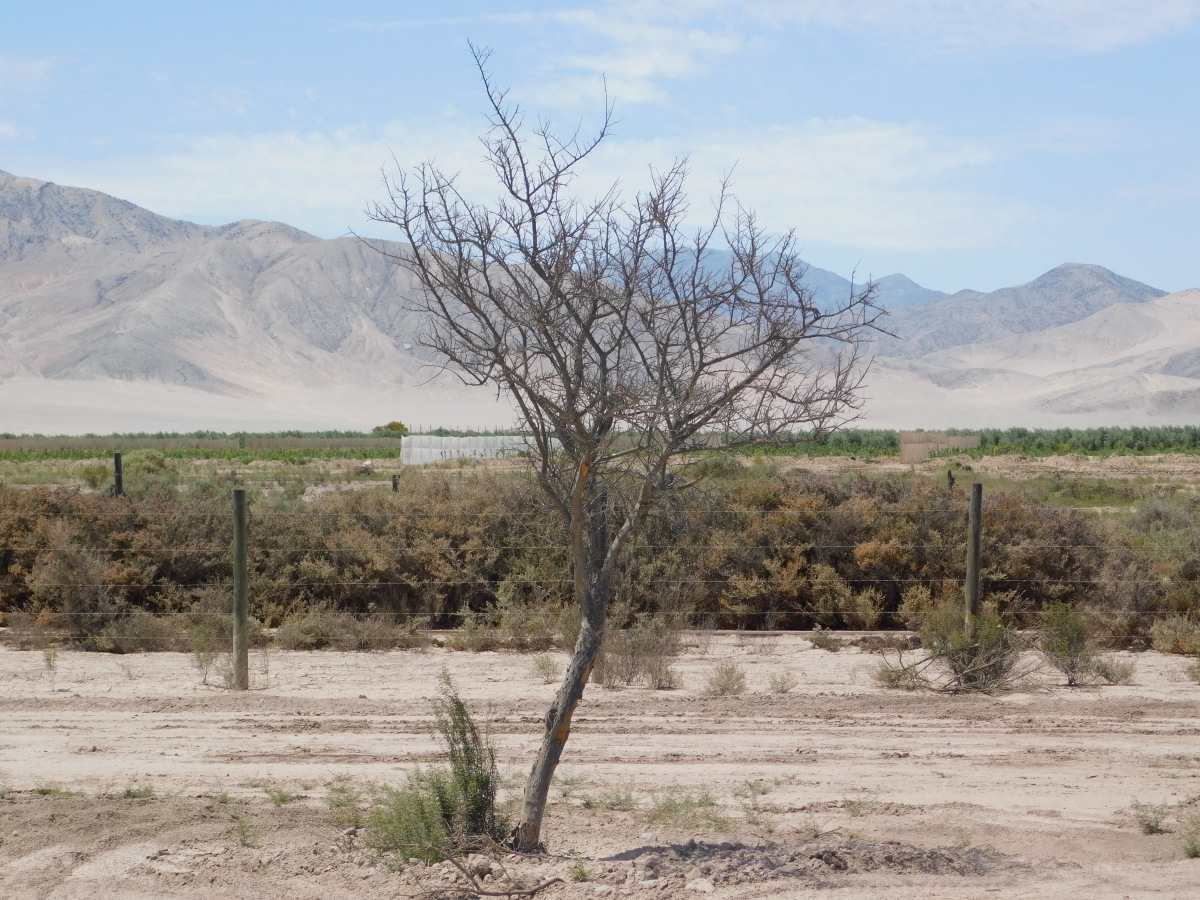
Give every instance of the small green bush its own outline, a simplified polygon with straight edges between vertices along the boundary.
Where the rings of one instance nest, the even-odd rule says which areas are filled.
[[[707,791],[697,795],[685,794],[668,794],[656,800],[649,814],[650,821],[673,825],[682,828],[691,828],[707,826],[719,831],[727,831],[731,824],[721,813],[715,800]]]
[[[769,678],[769,687],[772,692],[778,694],[787,694],[799,684],[797,679],[791,672],[784,672],[782,673],[774,673]]]
[[[1117,685],[1131,684],[1136,673],[1136,665],[1131,661],[1120,661],[1111,656],[1101,656],[1093,659],[1093,669],[1097,677],[1110,684]]]
[[[339,828],[362,828],[362,810],[359,805],[362,799],[362,793],[354,786],[354,782],[349,775],[334,775],[334,780],[330,781],[329,790],[325,794],[325,804],[329,809]]]
[[[447,671],[443,670],[435,714],[436,727],[449,757],[449,768],[410,772],[407,786],[402,789],[387,788],[373,806],[369,816],[368,845],[392,854],[401,865],[410,857],[433,862],[470,851],[481,837],[498,842],[504,839],[509,825],[496,800],[501,780],[495,764],[495,751],[487,734],[478,728],[457,693]]]
[[[1183,849],[1185,856],[1192,859],[1200,858],[1200,815],[1190,818],[1184,825],[1182,829]]]
[[[746,677],[743,669],[735,661],[728,661],[715,665],[706,680],[705,691],[709,696],[738,696],[746,691]]]
[[[998,689],[1007,686],[1014,672],[1019,654],[1011,632],[993,605],[986,605],[976,620],[973,633],[968,632],[964,623],[963,609],[959,604],[947,603],[935,608],[924,617],[921,636],[929,658],[944,668],[947,676],[946,689],[968,691]]]
[[[1170,811],[1169,805],[1158,805],[1144,804],[1134,800],[1132,807],[1139,829],[1145,834],[1149,835],[1166,833],[1165,821]]]
[[[155,794],[153,785],[131,785],[126,788],[122,795],[123,799],[140,800],[151,799]]]
[[[595,876],[582,860],[575,860],[570,867],[569,873],[572,881],[578,883],[591,882]]]
[[[1064,603],[1051,603],[1044,609],[1040,640],[1040,648],[1047,661],[1066,676],[1068,685],[1073,686],[1090,683],[1094,674],[1094,663],[1090,631],[1086,619],[1074,606]]]
[[[1200,624],[1185,616],[1176,615],[1157,620],[1151,627],[1151,643],[1154,649],[1166,653],[1191,654],[1200,654]]]
[[[536,655],[533,661],[534,674],[544,684],[552,684],[559,679],[561,672],[559,665],[552,655],[548,653],[543,653]]]

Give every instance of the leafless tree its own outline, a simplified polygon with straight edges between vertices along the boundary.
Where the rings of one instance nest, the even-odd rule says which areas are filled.
[[[535,477],[569,533],[575,599],[582,612],[582,627],[567,673],[545,718],[545,735],[526,787],[521,817],[512,837],[515,849],[530,851],[538,846],[549,786],[602,641],[615,569],[628,538],[662,497],[695,484],[673,460],[716,446],[769,440],[804,430],[828,431],[857,407],[863,372],[861,343],[879,315],[872,284],[822,308],[807,285],[792,234],[771,238],[722,183],[708,226],[689,229],[685,162],[652,174],[649,189],[625,200],[616,187],[587,203],[570,189],[578,168],[610,131],[612,106],[594,139],[560,139],[545,122],[528,129],[519,110],[489,78],[486,50],[474,54],[491,105],[490,128],[481,140],[502,192],[494,205],[480,205],[464,196],[453,177],[429,162],[386,181],[388,197],[368,210],[374,220],[399,226],[411,247],[394,256],[420,283],[415,305],[429,323],[421,340],[467,383],[497,387],[512,401],[530,438]]]

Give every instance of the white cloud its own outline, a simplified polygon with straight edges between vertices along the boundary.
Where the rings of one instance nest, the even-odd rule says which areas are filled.
[[[534,95],[545,102],[572,103],[583,97],[592,97],[598,92],[599,82],[594,76],[604,74],[610,95],[619,102],[665,101],[668,97],[659,84],[659,79],[682,79],[700,74],[712,59],[733,54],[742,48],[742,35],[728,28],[705,28],[694,27],[674,16],[660,17],[633,9],[614,16],[607,10],[580,10],[551,13],[550,17],[555,23],[608,40],[609,47],[598,52],[567,52],[551,62],[552,67],[591,73],[592,77],[574,77],[541,85]]]
[[[15,140],[23,136],[24,130],[19,126],[14,123],[0,119],[0,141]]]
[[[16,89],[29,89],[37,86],[50,68],[51,64],[49,60],[22,58],[0,55],[0,91]]]
[[[246,218],[277,219],[329,238],[367,226],[363,211],[369,201],[382,198],[381,168],[393,173],[392,154],[407,168],[436,154],[439,165],[450,171],[461,171],[467,188],[481,188],[487,176],[475,130],[463,118],[419,124],[393,123],[381,130],[343,129],[331,132],[220,134],[188,140],[180,149],[157,157],[124,160],[119,165],[69,172],[67,177],[169,216],[190,218],[212,223]]]
[[[1169,35],[1190,27],[1200,16],[1200,0],[978,0],[745,0],[737,6],[747,13],[773,23],[818,24],[841,28],[884,30],[906,38],[959,49],[1029,46],[1052,46],[1080,52],[1100,52]],[[694,3],[667,2],[668,7],[695,8]]]
[[[1035,215],[1028,206],[997,197],[976,186],[980,175],[998,160],[996,151],[978,141],[941,135],[919,124],[900,124],[854,118],[839,120],[815,120],[795,126],[699,135],[691,146],[669,146],[664,142],[613,141],[598,158],[606,178],[620,176],[629,186],[643,184],[647,161],[666,166],[675,156],[688,155],[692,173],[690,191],[694,218],[700,222],[712,209],[705,200],[714,193],[721,177],[732,169],[733,192],[745,206],[755,209],[764,225],[775,231],[794,229],[801,241],[889,251],[922,251],[965,248],[1013,242]]]
[[[610,138],[584,170],[575,188],[585,197],[602,192],[617,179],[628,192],[647,185],[649,164],[664,166],[681,155],[690,157],[694,217],[698,223],[711,213],[709,202],[721,176],[734,167],[734,192],[771,230],[795,229],[801,241],[881,250],[918,251],[984,246],[1017,241],[1035,214],[1029,207],[979,189],[979,180],[997,160],[997,151],[980,141],[943,135],[924,126],[855,119],[817,120],[790,127],[698,133],[683,139],[638,140]],[[443,169],[457,173],[467,194],[486,203],[498,193],[476,138],[478,124],[462,116],[418,124],[393,123],[381,131],[347,130],[332,132],[219,135],[194,140],[179,151],[157,158],[131,161],[118,171],[89,172],[79,181],[166,214],[211,222],[247,218],[279,219],[326,237],[343,233],[349,227],[372,230],[362,212],[368,201],[381,198],[380,167],[392,169],[391,154],[406,168],[434,156]]]

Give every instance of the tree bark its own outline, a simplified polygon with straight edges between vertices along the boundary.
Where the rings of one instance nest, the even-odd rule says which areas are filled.
[[[604,623],[604,610],[600,609],[598,617],[593,609],[584,613],[581,629],[572,660],[554,701],[546,715],[543,740],[525,789],[521,818],[511,835],[513,849],[523,852],[533,852],[541,848],[540,831],[552,778],[568,738],[573,714],[582,696],[602,644]]]

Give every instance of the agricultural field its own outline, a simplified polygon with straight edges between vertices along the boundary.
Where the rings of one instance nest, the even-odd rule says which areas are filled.
[[[546,855],[473,854],[462,861],[482,891],[547,884],[537,896],[789,897],[829,888],[846,897],[1186,897],[1200,870],[1200,456],[1144,453],[954,455],[908,467],[885,453],[838,452],[822,456],[707,457],[686,463],[702,486],[654,519],[631,546],[614,600],[606,657],[577,711],[543,831]],[[310,453],[128,453],[125,498],[108,496],[109,460],[48,454],[0,460],[0,685],[0,896],[46,898],[457,896],[467,883],[452,863],[416,860],[390,842],[385,812],[414,775],[445,765],[434,714],[443,672],[496,745],[502,815],[518,799],[575,632],[560,531],[515,460],[402,467],[399,459],[325,449]],[[961,667],[946,623],[960,622],[968,483],[984,482],[983,600],[1006,661],[995,679]],[[228,691],[231,488],[250,492],[251,691]]]

